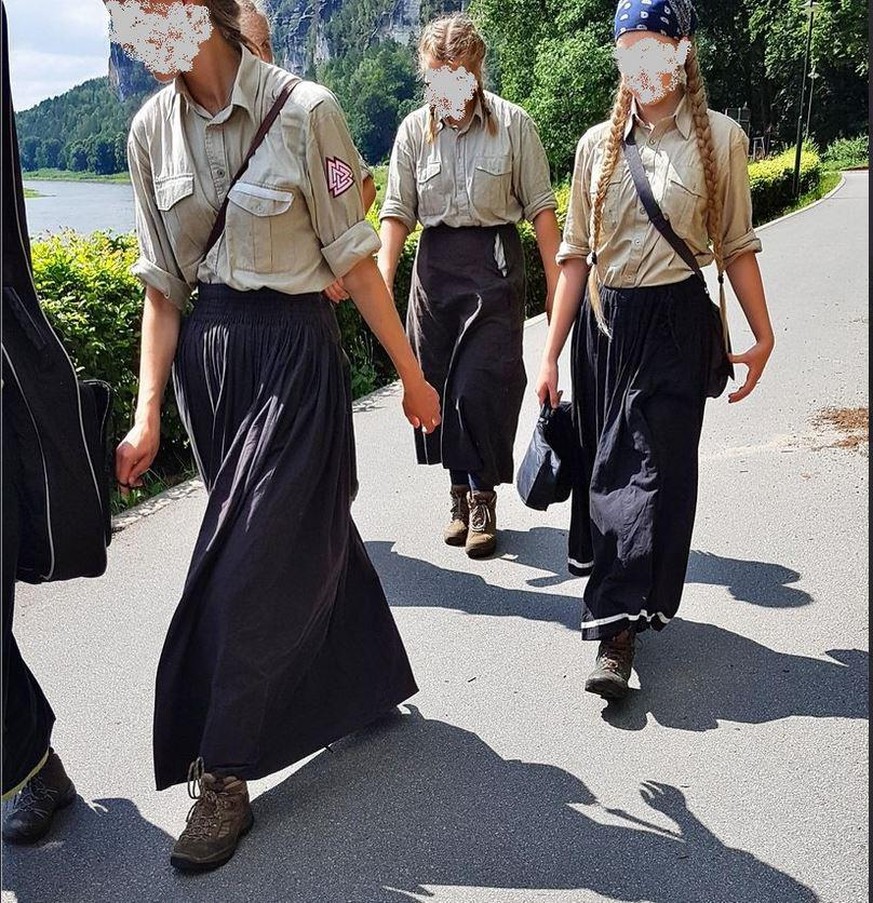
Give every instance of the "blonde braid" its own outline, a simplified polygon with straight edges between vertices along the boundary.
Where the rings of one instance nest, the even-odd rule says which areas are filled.
[[[609,182],[618,162],[625,127],[630,110],[633,94],[622,79],[614,101],[602,164],[596,188],[593,209],[593,220],[590,241],[593,259],[590,267],[588,284],[589,300],[599,328],[607,335],[610,335],[603,312],[599,290],[599,276],[597,271],[596,254],[600,239],[602,224],[602,214]]]
[[[707,192],[707,212],[706,219],[707,231],[720,278],[723,271],[723,244],[721,224],[722,202],[718,190],[717,167],[711,130],[705,89],[699,66],[695,44],[691,44],[685,65],[687,82],[687,95],[691,106],[698,147],[703,165]]]
[[[247,36],[243,34],[240,25],[241,7],[237,0],[205,0],[205,5],[209,11],[212,23],[226,41],[236,49],[240,49],[243,45],[257,56],[258,51]]]

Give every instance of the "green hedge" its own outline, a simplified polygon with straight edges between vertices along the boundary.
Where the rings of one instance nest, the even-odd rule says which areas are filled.
[[[832,142],[821,157],[826,169],[833,170],[841,170],[869,166],[869,137],[866,133],[852,138],[839,138]]]
[[[792,192],[795,162],[795,149],[789,149],[773,157],[750,163],[748,168],[750,181],[753,211],[753,223],[757,225],[774,218],[791,206],[795,200]],[[823,172],[821,160],[817,153],[809,147],[804,146],[801,154],[800,193],[802,195],[816,188],[819,184]]]

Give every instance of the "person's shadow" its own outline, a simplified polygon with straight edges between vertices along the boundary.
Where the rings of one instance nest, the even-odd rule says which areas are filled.
[[[3,892],[12,891],[19,903],[73,903],[77,901],[136,901],[169,899],[152,890],[165,880],[169,853],[174,840],[168,834],[143,818],[134,802],[123,798],[98,799],[90,805],[78,796],[73,804],[56,815],[50,834],[35,847],[3,846]],[[123,780],[123,772],[118,771],[119,780]]]
[[[167,862],[172,839],[143,819],[129,800],[103,800],[95,810],[80,801],[56,824],[55,839],[34,850],[6,852],[3,888],[14,891],[20,903],[116,901],[280,901],[284,903],[398,903],[432,895],[428,887],[458,888],[463,901],[463,888],[592,891],[612,899],[656,903],[728,903],[752,899],[765,903],[796,903],[819,900],[811,889],[743,850],[726,846],[690,809],[680,789],[651,781],[641,787],[642,800],[654,812],[633,814],[601,804],[579,778],[554,766],[504,759],[474,733],[422,715],[411,705],[407,714],[396,713],[365,731],[340,741],[276,787],[254,799],[255,827],[226,866],[210,874],[194,876],[175,873]]]
[[[660,634],[642,633],[634,665],[641,686],[619,705],[609,704],[603,711],[603,717],[615,727],[636,731],[646,726],[648,712],[663,726],[700,731],[718,728],[720,720],[756,724],[792,716],[864,719],[868,717],[868,680],[869,652],[856,649],[827,650],[822,659],[778,652],[743,636],[714,625],[674,618]]]

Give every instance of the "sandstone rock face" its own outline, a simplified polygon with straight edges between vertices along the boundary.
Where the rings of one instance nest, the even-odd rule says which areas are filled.
[[[312,62],[325,62],[343,51],[341,47],[331,46],[324,27],[344,8],[357,4],[360,0],[261,0],[270,16],[277,62],[285,68],[297,74],[305,74]],[[404,46],[418,38],[421,26],[422,0],[393,0],[386,13],[373,22],[369,40],[391,38]],[[118,46],[113,44],[110,51],[109,70],[110,82],[122,100],[153,90],[157,85],[142,64],[130,59]],[[442,4],[443,9],[466,9],[470,0],[451,0]]]

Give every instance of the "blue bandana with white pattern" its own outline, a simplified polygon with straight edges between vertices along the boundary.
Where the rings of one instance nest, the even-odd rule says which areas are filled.
[[[690,0],[620,0],[615,16],[614,31],[616,41],[624,33],[634,31],[648,31],[658,33],[677,40],[690,36],[695,32],[697,25],[697,15]]]

